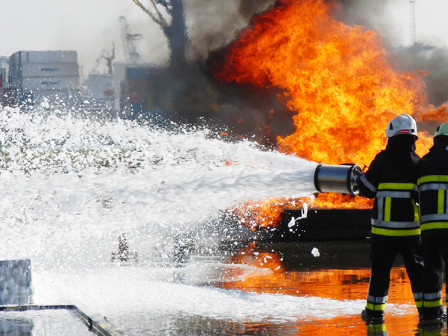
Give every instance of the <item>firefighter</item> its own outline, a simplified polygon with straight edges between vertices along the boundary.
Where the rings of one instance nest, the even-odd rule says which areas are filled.
[[[418,186],[420,201],[420,210],[421,216],[420,220],[422,233],[422,248],[425,265],[423,284],[423,304],[421,312],[421,322],[441,320],[443,313],[442,291],[444,263],[448,263],[448,199],[447,195],[448,187],[448,121],[438,127],[434,137],[434,144],[430,150],[421,160],[418,166],[418,178],[417,182]],[[447,272],[446,266],[444,271]]]
[[[368,324],[384,323],[384,312],[388,296],[390,277],[390,271],[393,265],[395,257],[400,253],[405,263],[406,270],[410,279],[415,302],[419,310],[421,306],[422,300],[423,259],[420,252],[421,241],[417,202],[418,198],[417,184],[417,166],[420,159],[415,152],[415,142],[418,138],[416,122],[410,115],[402,114],[391,120],[387,126],[386,133],[388,139],[386,149],[377,154],[366,172],[359,177],[358,181],[361,196],[375,199],[371,219],[371,249],[370,253],[371,265],[371,275],[366,306],[361,315],[362,319]]]

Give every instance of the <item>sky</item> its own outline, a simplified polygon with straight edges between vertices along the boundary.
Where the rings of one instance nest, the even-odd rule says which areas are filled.
[[[416,0],[415,5],[415,15],[416,33],[417,41],[421,41],[430,44],[443,47],[448,47],[448,36],[446,28],[445,29],[446,18],[448,14],[448,1],[444,0]],[[391,12],[401,13],[399,12],[404,10],[403,15],[405,20],[398,20],[402,24],[397,24],[397,28],[404,30],[401,36],[404,44],[410,42],[410,6],[409,1],[401,0],[394,2],[392,0]]]
[[[126,16],[132,33],[142,33],[143,37],[137,49],[147,63],[163,63],[168,53],[165,40],[159,28],[130,0],[1,0],[0,5],[1,20],[3,27],[0,37],[0,56],[9,56],[17,50],[41,50],[62,49],[77,50],[82,75],[86,76],[89,72],[104,66],[104,61],[96,62],[101,56],[104,50],[111,50],[114,42],[116,50],[116,60],[123,60],[123,51],[119,16]],[[358,8],[356,24],[364,24],[380,33],[391,45],[400,46],[409,45],[411,41],[410,26],[410,0],[355,0]],[[448,8],[448,0],[415,0],[417,41],[441,47],[448,47],[448,35],[444,29]],[[224,8],[217,13],[210,12],[212,7],[201,6],[192,12],[211,29],[219,29],[220,18],[231,15],[236,6],[223,5],[241,0],[208,0],[208,3],[216,3]],[[190,5],[203,0],[185,0],[186,6]],[[191,24],[195,20],[190,17],[187,21]],[[205,17],[217,19],[208,21]],[[202,22],[195,25],[201,26]],[[204,12],[200,13],[202,7]]]
[[[111,50],[114,42],[117,60],[123,57],[123,46],[121,36],[120,16],[126,16],[131,33],[146,33],[141,43],[145,46],[139,46],[142,54],[150,55],[149,50],[154,50],[152,58],[157,59],[164,48],[165,42],[154,23],[130,0],[1,0],[0,5],[1,20],[3,27],[0,37],[0,56],[9,56],[13,53],[20,50],[51,50],[55,49],[72,50],[77,50],[81,71],[86,75],[96,67],[96,60],[101,57],[103,50]],[[153,30],[156,34],[147,34]],[[105,62],[101,61],[100,65]]]
[[[361,21],[365,21],[367,25],[371,24],[373,29],[380,33],[389,42],[395,46],[408,46],[412,42],[411,29],[411,7],[410,0],[347,0],[348,2],[355,3],[358,8],[358,17]],[[448,0],[415,0],[415,16],[416,36],[417,42],[421,42],[444,48],[448,46],[448,35],[444,26],[448,12]]]

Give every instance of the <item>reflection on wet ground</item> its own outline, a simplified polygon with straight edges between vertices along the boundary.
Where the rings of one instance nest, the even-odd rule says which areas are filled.
[[[189,336],[194,335],[398,335],[448,335],[446,326],[418,328],[417,310],[414,306],[409,280],[399,258],[392,271],[388,305],[386,309],[386,324],[378,326],[366,326],[359,316],[364,306],[370,277],[369,242],[363,241],[268,243],[230,244],[214,250],[187,252],[181,262],[164,266],[138,265],[119,266],[96,273],[68,274],[55,278],[50,275],[51,281],[67,282],[68,288],[74,292],[83,292],[83,305],[88,307],[97,299],[106,302],[97,313],[105,314],[110,322],[128,336],[161,335]],[[16,317],[30,319],[24,325],[21,320],[11,322],[11,316],[1,315],[0,332],[16,328],[17,332],[9,335],[72,335],[77,336],[83,334],[64,331],[59,333],[39,333],[48,323],[39,322],[40,316],[22,315]],[[120,305],[120,309],[108,310],[106,305]],[[47,293],[45,282],[39,282],[42,292]],[[71,326],[72,322],[64,322],[64,326]],[[26,328],[31,327],[35,329],[32,333]],[[99,282],[101,288],[94,285]]]
[[[417,311],[414,305],[409,281],[401,260],[397,260],[391,274],[389,298],[384,325],[366,326],[359,316],[364,306],[370,277],[369,245],[368,241],[357,241],[272,243],[250,243],[231,253],[225,262],[210,262],[213,270],[208,280],[206,275],[195,284],[209,289],[211,285],[230,293],[224,298],[211,290],[201,295],[213,295],[214,301],[208,300],[205,296],[195,303],[201,305],[207,304],[210,314],[185,310],[167,314],[163,309],[155,313],[137,313],[114,317],[114,324],[121,327],[126,326],[127,335],[174,335],[178,336],[203,335],[321,335],[341,336],[348,335],[448,335],[446,326],[428,326],[423,329],[418,327]],[[212,306],[227,305],[235,303],[232,313],[226,308],[220,309]],[[252,310],[263,309],[261,320]],[[269,314],[263,305],[266,305],[274,310]],[[228,300],[237,295],[241,300]],[[282,311],[286,316],[282,318]]]
[[[386,324],[377,326],[366,326],[359,316],[364,306],[370,278],[369,241],[352,241],[284,242],[280,243],[256,242],[245,244],[231,242],[216,249],[181,249],[182,258],[173,268],[173,282],[151,281],[147,277],[158,268],[129,268],[129,272],[141,274],[144,281],[151,283],[153,287],[143,287],[150,293],[130,292],[129,296],[136,295],[134,301],[124,309],[107,316],[110,321],[129,336],[156,335],[173,335],[180,336],[203,335],[325,335],[333,336],[352,335],[447,335],[446,326],[419,329],[417,315],[408,278],[400,258],[396,262],[392,271],[388,304],[386,308]],[[137,295],[143,295],[144,304],[139,303]],[[123,268],[124,279],[131,279]]]
[[[233,256],[229,264],[251,266],[249,273],[246,268],[233,267],[226,269],[222,282],[216,285],[228,289],[236,289],[250,292],[283,294],[295,296],[310,296],[344,301],[365,300],[368,288],[370,275],[369,246],[368,241],[338,241],[334,242],[311,242],[264,244],[251,243]],[[234,329],[231,335],[378,335],[448,335],[446,326],[428,326],[423,329],[418,327],[418,319],[407,274],[400,258],[398,258],[392,270],[388,305],[386,309],[385,325],[377,326],[366,326],[358,314],[348,314],[329,319],[312,317],[298,320],[294,323],[264,324],[241,323],[239,327]],[[347,301],[347,310],[349,310],[351,303]]]

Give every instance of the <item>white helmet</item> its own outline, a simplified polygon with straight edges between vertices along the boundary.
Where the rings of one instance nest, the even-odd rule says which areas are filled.
[[[434,136],[435,137],[442,135],[448,136],[448,122],[446,122],[437,127],[437,128],[436,132]]]
[[[417,132],[417,126],[415,121],[410,115],[406,114],[401,114],[395,118],[390,121],[385,132],[388,138],[392,137],[396,135],[406,134],[410,134],[418,137]]]

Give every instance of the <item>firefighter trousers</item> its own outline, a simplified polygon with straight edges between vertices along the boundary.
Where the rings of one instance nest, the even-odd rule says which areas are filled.
[[[435,237],[424,237],[422,244],[422,250],[425,264],[423,282],[423,297],[422,314],[424,318],[432,318],[440,316],[443,312],[442,292],[444,267],[445,269],[445,278],[447,275],[447,268],[443,266],[448,263],[448,237],[440,236]]]
[[[383,315],[388,296],[390,281],[390,272],[397,254],[401,255],[404,261],[407,273],[411,283],[411,286],[417,308],[420,308],[422,303],[422,296],[423,274],[424,269],[423,258],[421,254],[421,245],[420,240],[403,240],[396,242],[385,242],[372,240],[370,257],[371,259],[371,275],[366,307],[367,311],[375,312]]]

